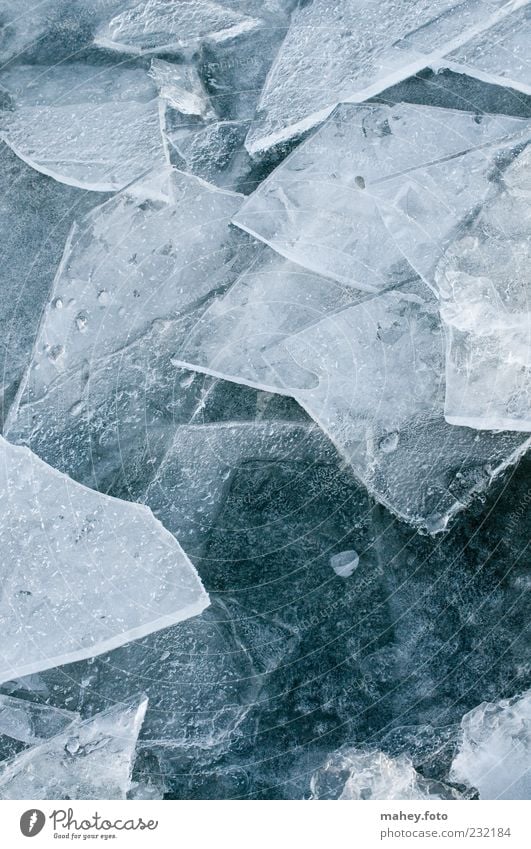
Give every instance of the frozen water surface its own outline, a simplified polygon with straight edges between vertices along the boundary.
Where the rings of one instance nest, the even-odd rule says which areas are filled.
[[[0,0],[0,398],[1,402],[0,531],[3,577],[0,688],[0,796],[5,798],[238,799],[455,799],[529,797],[528,515],[530,503],[529,267],[531,98],[529,0],[307,0]]]

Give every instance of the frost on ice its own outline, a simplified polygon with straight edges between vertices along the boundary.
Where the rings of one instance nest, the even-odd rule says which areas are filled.
[[[0,769],[0,799],[125,799],[131,785],[131,777],[138,735],[146,712],[147,698],[141,697],[118,705],[83,722],[76,721],[64,731],[48,740],[23,752],[4,763]]]
[[[11,445],[2,439],[0,443],[0,494],[4,506],[0,526],[0,541],[3,553],[3,588],[1,614],[3,624],[0,681],[5,681],[74,660],[88,657],[200,613],[208,604],[208,599],[195,570],[176,541],[153,517],[145,507],[125,503],[87,489],[46,465],[26,448]]]

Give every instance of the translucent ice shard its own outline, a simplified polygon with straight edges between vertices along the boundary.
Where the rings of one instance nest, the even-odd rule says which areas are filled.
[[[242,4],[209,0],[180,0],[176,3],[169,3],[164,0],[142,0],[133,4],[129,3],[98,30],[95,41],[100,46],[136,54],[175,52],[189,53],[198,47],[202,41],[209,38],[219,42],[234,38],[253,30],[260,25],[260,21],[238,11]]]
[[[475,428],[531,431],[531,315],[529,310],[530,216],[531,186],[528,175],[531,159],[531,149],[529,145],[499,176],[496,192],[465,232],[445,253],[437,270],[435,280],[441,299],[441,314],[448,327],[445,416],[449,422]]]
[[[344,105],[338,108],[320,130],[295,150],[244,203],[233,222],[287,257],[313,271],[370,292],[382,291],[412,277],[411,265],[431,283],[433,268],[456,225],[480,203],[487,193],[500,145],[510,146],[507,137],[530,137],[531,125],[521,119],[504,116],[476,116],[469,113],[423,106],[401,104],[392,107],[375,105]]]
[[[312,800],[337,799],[341,800],[384,799],[391,800],[454,799],[460,797],[453,789],[439,782],[427,780],[415,770],[410,759],[403,755],[396,758],[391,758],[381,751],[366,751],[348,747],[344,747],[331,755],[323,767],[312,776],[311,783]]]
[[[150,169],[164,162],[164,152],[160,130],[159,109],[156,86],[144,70],[110,66],[91,65],[79,62],[46,66],[16,66],[0,75],[0,84],[6,88],[13,100],[13,109],[2,112],[0,118],[0,134],[18,156],[37,170],[67,184],[93,190],[104,191],[120,189]]]
[[[5,735],[26,744],[35,744],[49,738],[57,735],[74,722],[79,720],[79,715],[75,712],[64,710],[18,698],[0,694],[0,735]]]
[[[293,13],[291,26],[265,85],[259,104],[256,122],[248,136],[247,145],[250,153],[256,153],[303,132],[325,119],[340,101],[362,102],[415,73],[449,53],[455,51],[506,19],[528,0],[464,0],[430,0],[412,4],[406,0],[387,0],[376,5],[370,0],[347,0],[333,9],[326,0],[314,0],[299,7]],[[519,22],[515,19],[512,27],[517,28]]]
[[[86,658],[199,613],[208,605],[208,599],[195,570],[175,540],[152,516],[146,508],[107,497],[86,488],[47,466],[26,448],[14,446],[1,439],[0,494],[4,505],[0,529],[0,539],[3,552],[3,588],[1,612],[3,633],[0,674],[0,682],[73,660]]]
[[[462,738],[459,750],[452,764],[451,776],[452,780],[477,788],[481,799],[529,799],[531,792],[531,690],[521,696],[494,703],[483,703],[465,715],[461,724]]]
[[[137,740],[147,706],[147,698],[141,698],[126,704],[120,704],[81,723],[77,723],[61,734],[20,754],[3,765],[0,771],[0,799],[125,799],[131,784],[131,776]]]
[[[444,344],[436,299],[419,279],[393,290],[339,309],[333,298],[327,304],[319,295],[315,303],[325,316],[318,321],[301,303],[286,308],[273,288],[270,305],[264,292],[255,300],[252,286],[261,287],[260,275],[246,280],[250,290],[244,296],[240,282],[227,294],[228,308],[223,310],[223,301],[206,312],[195,333],[190,334],[175,363],[293,396],[330,437],[356,475],[381,502],[406,521],[433,532],[443,529],[451,516],[468,503],[473,494],[486,488],[497,474],[521,456],[528,444],[517,434],[476,433],[470,429],[452,427],[444,420]],[[285,324],[276,325],[278,313],[286,316]],[[225,335],[225,349],[213,346]],[[238,294],[232,309],[230,299]]]
[[[340,577],[346,578],[350,577],[359,565],[359,556],[355,550],[347,550],[332,556],[330,560],[330,564],[334,572]]]

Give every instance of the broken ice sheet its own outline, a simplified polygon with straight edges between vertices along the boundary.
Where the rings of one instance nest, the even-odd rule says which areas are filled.
[[[80,718],[77,713],[2,694],[0,694],[0,735],[6,735],[27,744],[35,744],[43,740],[57,735],[73,722]]]
[[[531,317],[529,304],[530,226],[531,183],[528,176],[531,159],[531,149],[528,145],[500,175],[496,191],[463,235],[448,248],[436,271],[435,282],[440,295],[441,315],[448,327],[445,416],[450,423],[474,428],[531,431]]]
[[[0,112],[0,135],[20,158],[37,170],[67,184],[97,191],[119,190],[150,169],[165,162],[164,151],[160,130],[159,106],[156,86],[145,71],[116,65],[106,66],[75,62],[55,65],[51,67],[32,65],[12,67],[0,74],[0,85],[6,89],[12,99],[12,108]]]
[[[486,31],[482,32],[454,51],[447,54],[441,65],[467,74],[489,83],[494,83],[526,93],[531,93],[531,66],[528,47],[531,36],[531,8],[528,2],[514,4],[514,12],[496,23]]]
[[[293,396],[322,428],[370,492],[390,510],[413,525],[435,533],[445,528],[451,516],[466,505],[474,494],[485,489],[494,477],[524,453],[528,444],[518,434],[480,433],[448,425],[443,417],[444,393],[443,339],[436,298],[418,278],[401,287],[338,309],[332,298],[327,305],[317,292],[316,304],[325,314],[317,323],[302,307],[291,312],[275,302],[277,295],[273,288],[270,305],[259,274],[245,279],[227,293],[228,309],[223,309],[224,300],[210,309],[177,357],[176,364]],[[275,329],[279,310],[288,318]],[[219,354],[218,342],[225,337],[225,346]],[[252,292],[255,285],[259,294],[255,302]],[[297,278],[291,278],[295,293]]]
[[[370,0],[347,0],[333,9],[326,0],[314,0],[299,7],[294,11],[290,28],[269,75],[259,103],[256,121],[248,136],[247,145],[250,153],[257,153],[307,130],[324,120],[339,102],[361,102],[419,71],[467,43],[509,16],[528,0],[490,0],[486,3],[482,0],[426,0],[413,4],[407,1],[386,0],[376,5]],[[513,27],[518,27],[519,22],[515,15]]]
[[[176,541],[153,517],[148,509],[99,494],[80,485],[45,464],[26,448],[14,446],[0,439],[0,494],[4,505],[0,529],[0,538],[3,554],[3,590],[1,616],[3,623],[0,682],[29,674],[72,660],[89,657],[155,630],[198,614],[208,605],[208,599],[195,570]]]
[[[238,470],[248,462],[287,462],[294,457],[298,459],[330,456],[333,450],[314,425],[305,423],[272,421],[268,422],[229,422],[182,425],[176,429],[175,436],[142,499],[170,532],[175,535],[190,556],[198,556],[230,492],[231,485]],[[231,531],[227,527],[226,534],[230,537]]]
[[[346,746],[332,754],[324,766],[313,775],[311,781],[311,799],[316,800],[330,799],[349,800],[386,799],[390,800],[453,799],[460,798],[459,794],[452,788],[442,783],[426,779],[414,769],[413,764],[407,756],[403,755],[396,758],[391,758],[381,751],[373,750],[366,751]]]
[[[457,225],[479,205],[489,191],[500,146],[510,149],[531,135],[531,124],[522,119],[505,116],[476,116],[470,113],[402,103],[396,106],[368,105],[341,105],[319,130],[298,148],[246,199],[233,222],[293,261],[317,273],[369,292],[382,291],[413,277],[412,267],[432,285],[432,269]]]
[[[529,799],[531,794],[531,690],[519,696],[494,703],[485,702],[466,714],[461,721],[461,741],[458,752],[452,764],[451,775],[452,780],[477,788],[480,799]]]
[[[241,196],[216,190],[201,181],[167,168],[146,177],[95,210],[71,231],[54,283],[53,291],[42,321],[33,356],[20,396],[23,403],[35,405],[34,418],[28,420],[28,428],[48,427],[54,416],[47,422],[43,400],[61,408],[67,416],[78,416],[84,408],[83,395],[93,374],[117,351],[127,358],[129,348],[148,331],[164,335],[172,321],[203,302],[212,290],[221,289],[232,281],[239,252],[244,250],[248,240],[238,238],[238,232],[228,227],[229,219],[241,202]],[[62,386],[68,389],[61,400]]]
[[[122,703],[83,722],[78,722],[59,735],[18,755],[0,768],[0,799],[125,799],[131,784],[131,778],[137,740],[147,707],[147,699],[143,697],[126,703]]]
[[[176,3],[169,3],[164,0],[142,0],[133,4],[125,0],[123,9],[118,12],[107,22],[103,23],[96,33],[95,43],[99,46],[113,49],[126,53],[141,54],[174,52],[186,54],[193,53],[204,39],[210,38],[222,42],[249,32],[261,25],[261,20],[238,11],[242,4],[209,0],[180,0]]]

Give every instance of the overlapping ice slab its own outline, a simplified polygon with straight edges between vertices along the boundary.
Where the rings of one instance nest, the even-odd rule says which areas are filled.
[[[124,1],[123,8],[97,30],[95,41],[97,45],[127,53],[140,54],[174,52],[188,54],[197,49],[203,40],[210,39],[221,42],[236,38],[257,28],[261,23],[260,19],[241,12],[242,4],[209,0],[181,0],[169,3],[164,0],[142,0],[133,4]]]
[[[349,747],[345,747],[333,753],[321,769],[311,777],[311,800],[323,800],[327,799],[350,800],[384,799],[389,800],[435,800],[459,798],[459,794],[451,788],[439,782],[426,779],[416,771],[410,759],[404,755],[393,758],[378,750],[366,751]]]
[[[0,771],[0,799],[125,799],[131,786],[131,776],[137,740],[147,706],[147,698],[140,698],[125,704],[120,704],[87,720],[71,726],[63,733],[18,755],[13,759],[5,763]]]
[[[0,543],[3,551],[2,638],[0,681],[5,681],[78,659],[86,658],[200,613],[208,604],[208,598],[194,568],[174,538],[157,522],[146,508],[101,495],[80,485],[48,466],[26,448],[12,445],[0,439],[0,497],[4,505],[0,527]]]
[[[450,423],[475,428],[531,431],[531,324],[529,270],[531,258],[529,235],[531,231],[531,183],[529,176],[531,149],[529,145],[500,175],[498,190],[487,202],[467,231],[448,248],[437,269],[435,280],[440,296],[441,315],[448,327],[445,415]]]
[[[0,735],[5,735],[26,744],[34,745],[48,738],[56,736],[74,722],[80,719],[77,713],[2,694],[0,694]]]
[[[459,750],[452,764],[451,779],[478,789],[480,799],[529,799],[531,794],[531,690],[521,696],[492,703],[485,702],[466,714],[461,721],[462,737]]]
[[[517,433],[477,433],[470,429],[450,426],[444,419],[444,343],[435,295],[418,278],[396,289],[371,297],[359,295],[352,305],[341,301],[345,288],[310,276],[285,262],[284,274],[277,268],[278,279],[268,298],[267,276],[271,269],[266,261],[265,273],[244,274],[221,302],[212,304],[175,358],[175,364],[293,396],[329,436],[368,490],[393,512],[415,526],[435,532],[445,528],[451,516],[467,505],[474,494],[483,491],[498,473],[517,460],[527,448],[527,441]]]
[[[165,160],[160,128],[159,105],[156,86],[144,70],[76,62],[50,66],[15,66],[0,74],[0,85],[7,89],[13,100],[13,108],[0,113],[0,134],[18,156],[37,170],[67,184],[96,191],[119,190],[152,168],[163,164]]]
[[[18,438],[40,428],[52,429],[54,420],[63,415],[62,426],[66,431],[70,420],[82,415],[92,376],[119,352],[127,360],[129,349],[134,353],[134,343],[148,332],[165,340],[165,330],[170,334],[170,357],[172,321],[202,302],[212,290],[222,289],[232,283],[238,253],[242,244],[237,232],[228,226],[230,218],[241,203],[241,196],[217,190],[201,181],[167,168],[146,177],[96,209],[72,230],[54,284],[50,300],[43,317],[32,360],[20,398],[32,408],[24,411],[22,429],[17,425]],[[15,408],[5,429],[9,433],[17,413]],[[116,389],[109,374],[108,392],[114,396]]]
[[[269,75],[259,103],[256,121],[248,136],[247,147],[251,153],[257,153],[307,130],[326,118],[339,102],[362,102],[452,53],[460,57],[470,42],[476,47],[467,64],[472,68],[477,60],[480,66],[485,64],[481,47],[481,35],[494,27],[496,33],[503,22],[514,33],[520,25],[518,11],[528,0],[463,0],[425,0],[415,3],[404,0],[389,0],[376,4],[369,0],[348,0],[333,7],[325,0],[315,0],[300,6],[293,12],[291,26]],[[518,62],[513,60],[514,76],[519,77]]]
[[[412,277],[411,265],[432,286],[433,269],[458,224],[473,212],[489,192],[500,151],[510,150],[531,136],[531,123],[507,116],[476,116],[470,113],[406,104],[389,107],[380,105],[341,105],[319,131],[295,150],[252,194],[237,213],[234,222],[294,262],[316,272],[366,291],[383,291]]]

